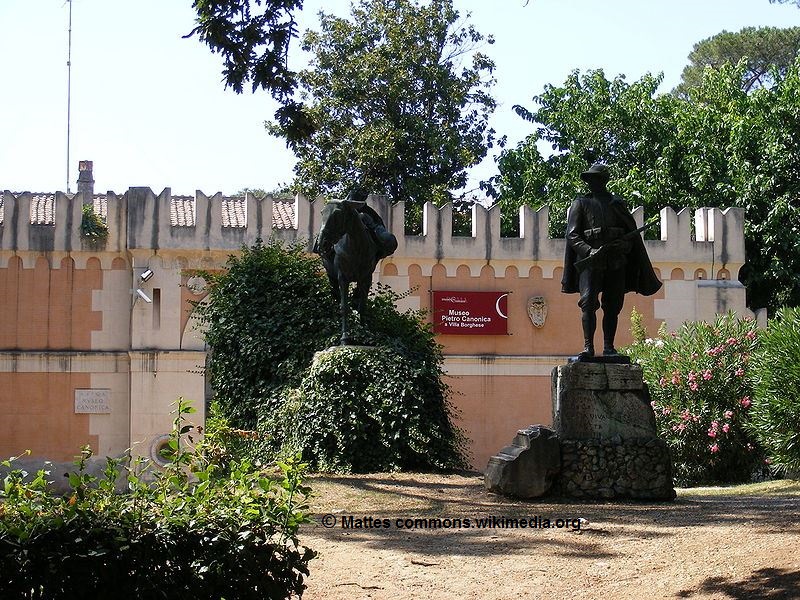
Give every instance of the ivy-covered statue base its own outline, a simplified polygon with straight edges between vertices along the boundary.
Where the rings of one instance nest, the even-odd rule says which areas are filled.
[[[432,328],[420,312],[399,313],[396,307],[402,296],[378,285],[367,300],[363,315],[351,313],[350,334],[354,346],[334,347],[339,339],[337,308],[318,257],[307,254],[305,244],[287,245],[275,239],[243,248],[241,255],[230,257],[227,273],[203,273],[210,285],[210,301],[198,305],[197,311],[207,327],[205,338],[212,350],[208,372],[220,412],[236,428],[254,432],[241,452],[260,460],[300,454],[313,470],[336,472],[363,472],[446,469],[465,467],[465,438],[451,418],[458,415],[448,400],[449,390],[443,378],[443,357]]]
[[[423,390],[436,390],[425,380],[431,374],[419,370],[409,358],[385,346],[335,346],[316,353],[306,376],[283,408],[280,419],[286,424],[283,452],[299,452],[312,467],[325,472],[374,472],[378,471],[443,469],[457,466],[460,462],[445,404],[435,395],[427,395]]]

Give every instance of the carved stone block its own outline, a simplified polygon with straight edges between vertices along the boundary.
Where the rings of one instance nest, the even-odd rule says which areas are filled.
[[[599,439],[617,436],[624,440],[656,437],[655,417],[651,406],[649,393],[642,379],[641,367],[637,365],[605,364],[576,362],[554,368],[552,376],[553,419],[555,429],[561,439]]]
[[[511,445],[504,448],[489,460],[484,479],[485,487],[490,491],[521,498],[532,498],[542,496],[548,492],[560,469],[560,451],[558,438],[553,430],[540,425],[532,425],[525,429],[519,430]]]

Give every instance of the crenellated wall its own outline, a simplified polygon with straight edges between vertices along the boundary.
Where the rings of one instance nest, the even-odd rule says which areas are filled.
[[[203,415],[205,345],[192,313],[193,303],[204,299],[203,282],[191,277],[191,269],[223,270],[229,255],[260,238],[274,237],[309,244],[319,229],[323,200],[213,196],[172,196],[169,187],[157,195],[148,187],[133,187],[123,194],[14,194],[4,191],[0,205],[0,299],[4,307],[0,330],[0,416],[7,425],[0,433],[0,455],[18,454],[29,447],[36,456],[67,460],[81,440],[108,454],[120,454],[132,445],[136,454],[152,455],[170,427],[172,404],[179,395],[195,400]],[[477,469],[523,425],[550,422],[549,371],[581,347],[577,297],[560,294],[565,241],[548,237],[549,209],[520,208],[520,237],[500,237],[500,209],[473,206],[471,236],[452,236],[452,206],[424,205],[422,235],[405,235],[404,204],[391,205],[385,197],[371,196],[369,201],[399,240],[395,255],[383,260],[374,278],[402,292],[412,290],[403,307],[430,309],[430,291],[508,291],[509,336],[441,336],[447,372],[464,428],[472,441],[473,463]],[[620,322],[620,343],[628,342],[627,320],[634,305],[653,334],[663,321],[673,330],[686,320],[707,319],[726,309],[749,315],[737,274],[745,262],[742,209],[675,210],[661,210],[660,239],[644,242],[665,287],[653,297],[629,295]],[[106,220],[110,234],[103,243],[88,243],[79,234],[83,203],[90,203]],[[108,398],[107,412],[77,413],[76,394],[82,390],[98,390]],[[526,304],[531,295],[544,297],[549,312],[543,328],[534,327],[528,318]],[[645,221],[642,209],[632,211],[639,225]],[[154,273],[146,282],[139,278],[147,269]],[[152,301],[144,302],[137,289]]]

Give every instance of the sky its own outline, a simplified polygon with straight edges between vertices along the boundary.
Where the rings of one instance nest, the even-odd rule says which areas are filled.
[[[67,60],[69,3],[64,0],[0,0],[0,190],[50,192],[76,188],[78,160],[94,160],[95,192],[123,192],[132,186],[149,186],[157,193],[168,186],[174,194],[192,195],[196,191],[231,194],[245,187],[270,191],[293,180],[294,156],[281,140],[267,135],[263,125],[277,108],[267,92],[236,94],[222,84],[221,59],[195,38],[181,39],[192,29],[195,16],[189,0],[72,0],[71,131],[68,177],[67,164]],[[532,97],[542,92],[545,84],[562,84],[571,71],[602,68],[609,78],[623,73],[632,82],[646,73],[664,73],[661,91],[670,91],[678,82],[692,45],[723,30],[737,31],[746,26],[799,26],[800,10],[794,4],[778,5],[765,0],[474,0],[454,0],[457,10],[471,13],[471,21],[482,33],[494,35],[496,42],[483,50],[496,62],[496,84],[492,91],[499,104],[489,124],[515,144],[534,130],[512,111],[516,103],[533,109]],[[306,0],[300,19],[301,31],[316,27],[318,10],[347,17],[349,0]],[[495,173],[492,154],[470,171],[469,189]],[[304,59],[299,49],[292,54],[292,66],[301,67]]]

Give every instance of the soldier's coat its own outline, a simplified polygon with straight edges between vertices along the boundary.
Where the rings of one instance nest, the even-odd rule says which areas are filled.
[[[584,199],[593,197],[590,193],[576,197],[568,211],[567,236],[562,283],[562,293],[579,293],[578,278],[575,262],[587,256],[589,252],[579,252],[568,242],[571,234],[583,237],[582,232],[593,227],[588,220],[584,203]],[[625,270],[625,291],[638,293],[647,296],[655,294],[662,286],[662,282],[657,277],[648,256],[641,236],[637,235],[632,238],[632,249],[628,255]],[[619,222],[623,224],[626,233],[637,230],[637,225],[633,217],[622,199],[612,194],[611,206]]]

